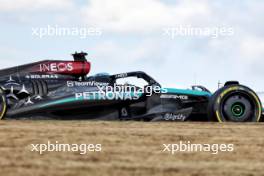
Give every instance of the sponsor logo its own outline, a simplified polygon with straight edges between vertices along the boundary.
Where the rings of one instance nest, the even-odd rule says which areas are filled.
[[[25,78],[30,79],[57,79],[58,77],[58,75],[26,75]]]
[[[121,73],[123,74],[119,74],[114,77],[116,78],[124,78],[128,76],[127,73]]]
[[[189,97],[185,95],[170,95],[164,94],[160,96],[160,98],[165,99],[177,99],[184,100],[188,100]]]
[[[95,100],[93,99],[100,100],[136,100],[140,98],[141,94],[137,93],[123,92],[84,92],[80,93],[76,93],[75,96],[76,100]]]
[[[184,121],[186,118],[186,116],[182,114],[178,114],[168,113],[164,115],[164,119],[167,121],[176,121],[180,120]]]
[[[109,84],[110,83],[101,82],[91,81],[87,82],[71,81],[67,81],[67,86],[70,87],[80,87],[95,86],[108,86]]]
[[[128,116],[128,112],[127,108],[122,108],[121,111],[121,116],[123,117],[127,117]]]
[[[38,71],[43,72],[58,72],[73,71],[74,67],[73,68],[73,63],[68,63],[60,62],[62,63],[57,63],[41,64],[39,66],[40,70]]]

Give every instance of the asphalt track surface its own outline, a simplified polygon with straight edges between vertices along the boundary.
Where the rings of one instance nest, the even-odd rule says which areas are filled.
[[[45,176],[57,175],[66,176],[91,175],[95,176],[100,175],[134,175],[138,176],[157,175],[175,176],[179,175],[204,176],[214,175],[235,176],[243,176],[264,175],[264,124],[242,124],[194,123],[155,123],[133,122],[99,122],[77,121],[0,121],[0,175],[11,176],[23,175],[32,176],[41,175]],[[177,143],[180,141],[190,141],[193,143],[204,143],[215,144],[230,143],[234,144],[234,152],[221,152],[216,155],[206,152],[179,152],[173,155],[168,152],[163,152],[163,144],[170,144]],[[37,151],[31,152],[32,148],[31,144],[43,144],[49,141],[55,143],[55,142],[73,144],[102,144],[102,152],[91,152],[81,156],[78,152],[48,152],[41,155]]]

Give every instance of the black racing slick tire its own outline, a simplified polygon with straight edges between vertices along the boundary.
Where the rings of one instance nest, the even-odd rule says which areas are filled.
[[[7,109],[6,97],[3,90],[0,88],[0,119],[1,121],[4,117]]]
[[[261,119],[262,111],[262,107],[260,99],[254,91],[247,87],[242,85],[230,85],[222,88],[215,92],[213,96],[210,99],[208,107],[208,115],[209,121],[228,122],[259,122]]]

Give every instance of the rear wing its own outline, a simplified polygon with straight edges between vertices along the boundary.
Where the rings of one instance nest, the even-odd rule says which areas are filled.
[[[65,75],[77,77],[83,77],[89,74],[91,67],[91,63],[87,61],[85,57],[88,53],[77,53],[73,54],[74,60],[75,61],[70,61],[50,60],[46,60],[42,61],[14,67],[1,70],[0,71],[0,76],[19,75],[28,75],[32,74],[45,75],[47,74],[52,75],[60,74],[58,75]]]

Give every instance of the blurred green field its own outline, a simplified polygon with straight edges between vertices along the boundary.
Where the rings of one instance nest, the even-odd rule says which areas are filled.
[[[144,176],[148,175],[171,176],[179,175],[204,176],[214,175],[239,176],[264,175],[264,124],[232,124],[204,123],[154,123],[132,122],[99,122],[77,121],[0,121],[0,175],[11,176],[23,175],[32,176],[41,175],[45,176],[58,175],[65,176],[90,175],[94,176],[101,175],[120,175],[124,176],[129,175]],[[180,141],[190,141],[193,143],[211,143],[209,144],[232,143],[235,145],[234,151],[230,153],[220,153],[216,156],[206,152],[182,153],[178,153],[174,155],[162,152],[163,148],[162,144],[178,143]],[[52,152],[41,155],[36,152],[31,152],[31,148],[30,144],[36,144],[47,143],[47,141],[74,144],[84,144],[98,143],[102,144],[102,152],[83,155],[75,152]]]

